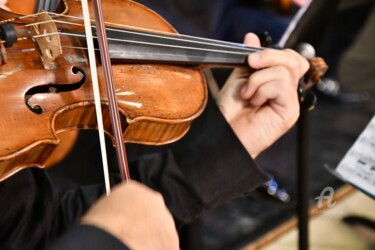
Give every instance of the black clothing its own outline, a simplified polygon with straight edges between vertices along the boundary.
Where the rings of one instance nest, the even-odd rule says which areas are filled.
[[[79,225],[71,229],[66,234],[59,238],[49,250],[78,250],[82,249],[99,250],[107,249],[110,250],[129,250],[121,241],[112,235],[94,226],[88,225]]]
[[[265,182],[267,178],[254,162],[240,143],[214,103],[210,102],[203,115],[196,120],[187,135],[179,141],[168,146],[162,147],[162,151],[140,157],[131,163],[132,177],[161,192],[176,222],[178,228],[183,224],[191,222],[205,210],[212,208],[255,188]],[[7,180],[0,183],[0,208],[1,218],[0,249],[42,249],[75,224],[81,216],[99,196],[104,193],[103,184],[83,186],[73,190],[58,190],[47,174],[45,170],[35,169],[29,169],[21,172]],[[85,231],[86,229],[80,228],[78,230]],[[86,249],[91,249],[88,244]]]

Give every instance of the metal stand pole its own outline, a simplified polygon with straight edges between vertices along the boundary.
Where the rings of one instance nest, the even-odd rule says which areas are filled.
[[[297,164],[298,168],[297,173],[297,181],[298,203],[297,207],[298,221],[298,225],[299,233],[298,240],[299,250],[309,250],[309,230],[308,226],[309,222],[309,187],[310,189],[309,180],[309,174],[310,170],[309,159],[309,146],[310,144],[308,131],[309,133],[309,112],[307,107],[302,104],[301,112],[298,124],[297,140]],[[308,96],[313,99],[316,97]]]
[[[298,205],[297,209],[298,219],[298,227],[299,231],[298,238],[298,242],[299,250],[307,250],[309,245],[308,236],[308,214],[309,192],[309,180],[308,175],[309,177],[308,154],[308,148],[307,150],[308,141],[305,139],[308,137],[306,131],[306,127],[307,112],[304,110],[301,111],[300,119],[298,125],[298,158],[297,162],[298,166],[297,175]]]

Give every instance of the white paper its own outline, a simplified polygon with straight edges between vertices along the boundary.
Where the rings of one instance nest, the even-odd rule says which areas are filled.
[[[364,191],[370,195],[374,197],[375,195],[375,115],[370,122],[364,130],[360,135],[341,161],[336,169],[336,171],[343,180],[348,182],[356,186]]]

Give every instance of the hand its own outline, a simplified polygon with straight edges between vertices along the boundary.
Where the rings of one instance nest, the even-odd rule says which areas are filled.
[[[137,182],[132,181],[126,184],[121,184],[114,188],[109,196],[104,197],[95,204],[82,219],[82,223],[91,224],[103,229],[112,234],[124,242],[130,249],[158,249],[162,250],[173,249],[179,249],[179,242],[177,233],[173,219],[170,213],[166,207],[163,199],[160,194]]]
[[[297,91],[298,81],[305,73],[309,67],[308,61],[294,51],[289,49],[280,50],[268,49],[263,50],[249,55],[248,62],[250,68],[254,70],[249,77],[249,69],[240,68],[235,69],[220,92],[217,101],[220,108],[224,116],[241,142],[253,158],[257,157],[261,152],[273,143],[293,126],[299,115],[299,104]],[[260,46],[259,39],[253,34],[250,33],[246,35],[244,43],[249,46],[256,47]]]

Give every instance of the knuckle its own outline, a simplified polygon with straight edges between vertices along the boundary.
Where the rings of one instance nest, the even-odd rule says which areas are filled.
[[[162,195],[163,194],[158,193],[160,192],[156,192],[155,191],[154,196],[155,201],[159,203],[160,204],[164,204],[164,199]]]
[[[163,196],[161,195],[162,194],[156,191],[154,191],[154,195],[155,199],[159,200],[163,200]]]
[[[290,67],[294,70],[298,70],[299,73],[300,65],[300,60],[290,60]]]
[[[285,52],[294,54],[297,53],[297,52],[292,49],[288,48],[286,48],[282,50],[285,51]]]

